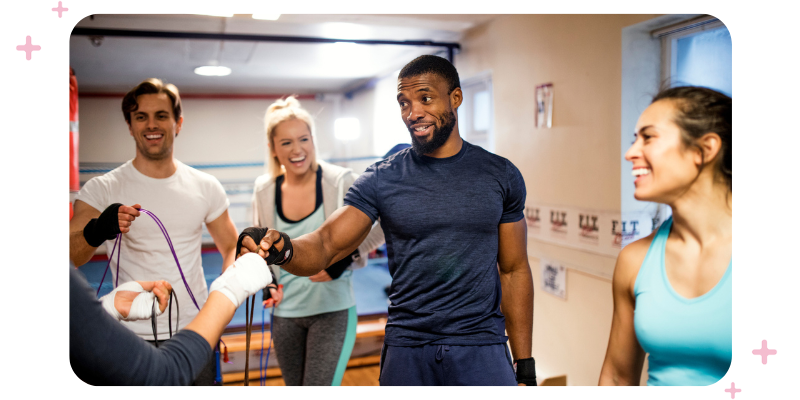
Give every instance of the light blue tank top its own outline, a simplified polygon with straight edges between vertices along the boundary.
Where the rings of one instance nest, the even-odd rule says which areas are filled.
[[[648,385],[670,385],[689,386],[710,385],[720,380],[729,369],[732,353],[732,301],[731,280],[732,260],[720,281],[708,292],[696,298],[688,299],[674,291],[667,277],[665,267],[665,247],[672,223],[672,218],[668,218],[658,230],[638,273],[634,287],[635,301],[634,326],[638,341],[648,356]]]
[[[330,312],[344,310],[355,305],[355,298],[351,280],[352,270],[345,270],[339,278],[328,282],[313,282],[307,277],[296,276],[280,268],[277,275],[278,283],[284,285],[284,298],[275,311],[276,316],[291,318],[305,317]],[[300,221],[292,223],[284,221],[275,210],[276,230],[287,233],[289,237],[295,238],[315,230],[324,222],[324,208],[320,205],[312,214]]]

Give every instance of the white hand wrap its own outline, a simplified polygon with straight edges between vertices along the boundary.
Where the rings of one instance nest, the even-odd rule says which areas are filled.
[[[131,281],[123,284],[118,287],[111,292],[100,298],[103,308],[113,317],[119,320],[131,321],[145,319],[149,319],[152,314],[154,298],[156,297],[154,293],[145,291],[139,283],[135,281]],[[140,293],[134,299],[131,305],[127,318],[123,317],[116,308],[114,302],[117,291],[130,291]],[[157,316],[163,314],[159,307],[156,307]]]
[[[234,305],[238,308],[248,297],[253,295],[265,287],[273,281],[268,267],[264,259],[260,257],[257,253],[248,253],[238,258],[235,263],[231,266],[219,277],[212,283],[209,292],[218,291],[228,297]]]

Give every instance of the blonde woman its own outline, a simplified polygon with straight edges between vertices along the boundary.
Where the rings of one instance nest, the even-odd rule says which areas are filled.
[[[668,204],[673,214],[652,234],[625,247],[618,257],[613,279],[614,312],[609,343],[600,378],[600,385],[638,385],[646,353],[648,356],[648,385],[709,385],[721,379],[730,367],[732,347],[731,275],[732,271],[732,99],[711,89],[696,87],[678,87],[661,91],[642,114],[636,126],[636,139],[624,157],[633,163],[636,199]]]
[[[265,307],[274,306],[273,335],[276,353],[286,385],[339,385],[355,341],[357,318],[354,295],[351,280],[352,268],[366,266],[367,254],[385,241],[379,224],[375,224],[371,232],[355,252],[311,277],[295,276],[274,265],[277,281],[282,287],[270,289],[272,298],[264,302]],[[265,120],[268,148],[268,173],[257,178],[253,197],[253,226],[276,229],[295,237],[314,231],[337,209],[343,205],[344,195],[358,176],[350,170],[317,159],[313,119],[294,96],[283,100],[278,100],[267,109]]]

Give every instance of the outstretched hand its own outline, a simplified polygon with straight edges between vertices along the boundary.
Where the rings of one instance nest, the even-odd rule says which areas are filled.
[[[280,239],[280,232],[273,229],[269,229],[259,244],[257,245],[251,237],[245,236],[242,241],[240,252],[237,256],[237,258],[248,253],[256,253],[263,258],[266,258],[268,254],[268,250],[274,243]],[[283,240],[277,243],[276,249],[279,251],[283,250]]]
[[[158,300],[160,313],[164,312],[168,304],[169,296],[172,291],[172,286],[166,281],[163,280],[159,281],[137,281],[145,291],[152,292]],[[122,290],[116,293],[114,300],[114,306],[123,318],[128,318],[133,300],[141,293],[139,292]]]

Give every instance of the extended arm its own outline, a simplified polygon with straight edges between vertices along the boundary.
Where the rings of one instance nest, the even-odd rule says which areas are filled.
[[[70,259],[74,265],[79,266],[85,264],[92,256],[99,245],[93,246],[87,242],[84,234],[84,230],[92,219],[102,220],[103,223],[90,225],[90,229],[101,235],[111,234],[111,229],[107,221],[109,217],[113,219],[113,215],[106,214],[101,217],[101,212],[88,204],[76,199],[74,206],[74,212],[73,217],[70,221]],[[133,220],[140,215],[138,210],[141,206],[138,204],[131,206],[120,206],[117,213],[118,225],[117,230],[122,233],[126,233],[130,231],[130,227]]]
[[[511,351],[515,360],[530,358],[532,353],[533,296],[533,285],[531,272],[527,256],[527,227],[524,219],[516,222],[499,224],[499,244],[498,261],[502,294],[501,309],[506,318],[506,330],[509,337]]]
[[[640,266],[649,245],[643,246],[644,241],[640,240],[625,247],[620,253],[615,268],[612,285],[614,307],[611,331],[607,351],[601,371],[598,385],[635,386],[639,385],[645,354],[638,341],[635,334],[634,321],[635,298],[632,290]]]
[[[196,378],[211,356],[212,350],[197,333],[186,330],[180,332],[158,349],[147,343],[104,311],[82,274],[73,268],[70,272],[70,327],[70,363],[75,374],[85,382],[95,385],[188,385]]]
[[[344,206],[336,211],[315,231],[291,240],[293,248],[293,255],[291,261],[281,266],[285,270],[297,276],[311,276],[326,268],[336,260],[340,260],[354,251],[369,233],[372,226],[372,220],[364,213],[353,206]],[[258,251],[260,256],[264,257],[268,248],[277,241],[280,235],[278,231],[270,229],[261,241],[258,249],[248,237],[243,243],[242,252],[251,251]],[[283,240],[275,244],[278,250],[283,250]]]
[[[207,302],[189,325],[158,349],[146,343],[131,331],[120,324],[103,310],[85,279],[73,268],[71,272],[70,291],[70,362],[77,376],[86,382],[92,384],[143,385],[187,385],[194,380],[208,361],[213,348],[241,302],[271,282],[271,276],[263,259],[252,255],[240,259],[212,284]]]
[[[235,260],[235,251],[238,233],[234,224],[229,215],[228,210],[225,210],[220,216],[210,223],[206,224],[208,230],[217,248],[222,256],[222,273],[229,266],[233,264]]]
[[[369,253],[381,246],[385,241],[384,233],[378,220],[372,226],[370,232],[354,252],[342,259],[334,263],[324,270],[316,274],[309,277],[313,282],[326,282],[340,277],[345,270],[349,269],[353,270],[361,268],[367,265]]]
[[[226,296],[218,292],[212,292],[198,314],[193,321],[186,326],[185,330],[193,331],[197,333],[206,340],[211,349],[215,347],[225,328],[231,320],[237,308]]]

